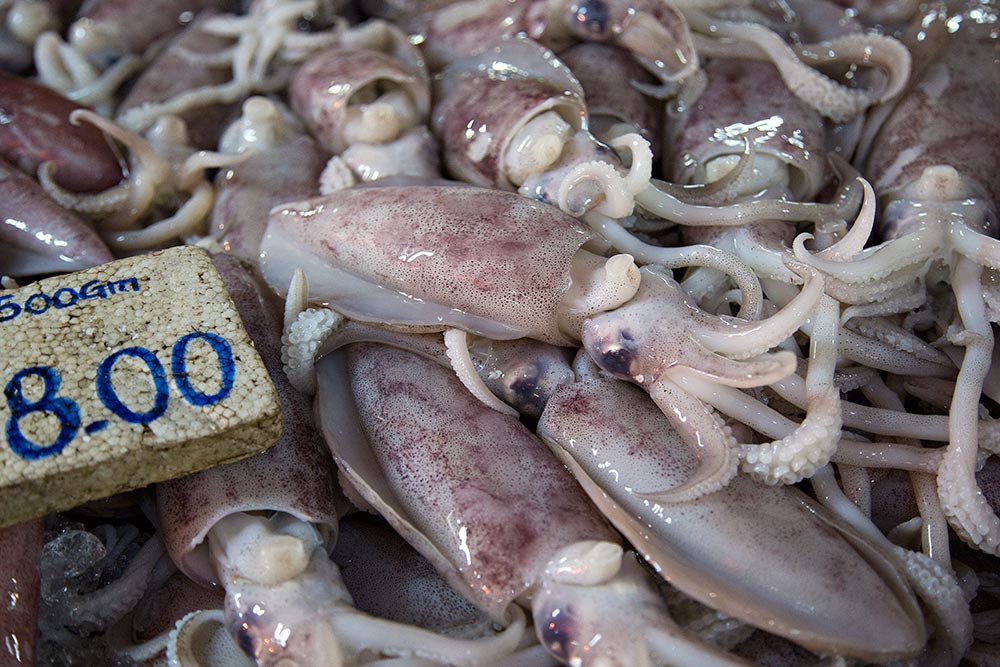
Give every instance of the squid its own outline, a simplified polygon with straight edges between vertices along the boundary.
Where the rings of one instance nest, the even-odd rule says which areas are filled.
[[[654,0],[635,0],[604,3],[541,2],[536,0],[512,4],[503,0],[464,0],[430,8],[409,18],[403,22],[409,32],[420,34],[431,69],[440,69],[446,64],[481,52],[496,40],[521,34],[559,52],[578,42],[603,42],[628,51],[664,86],[674,87],[697,70],[698,63],[687,24],[680,12],[671,4]]]
[[[581,84],[556,56],[527,38],[503,40],[478,55],[452,63],[439,75],[438,100],[433,113],[433,126],[442,143],[445,165],[453,176],[473,184],[518,191],[525,196],[548,202],[588,222],[595,232],[620,251],[629,253],[644,263],[656,263],[666,267],[707,266],[731,275],[743,293],[741,314],[751,320],[759,316],[760,286],[756,275],[733,254],[704,244],[667,249],[639,241],[615,219],[632,215],[637,196],[657,188],[649,183],[653,155],[648,142],[636,133],[617,134],[604,146],[590,132],[588,112]],[[626,170],[617,151],[628,153],[631,163]]]
[[[0,72],[0,108],[4,109],[4,122],[0,124],[0,155],[24,171],[34,176],[43,164],[50,164],[54,181],[61,187],[74,192],[96,192],[110,187],[122,180],[123,168],[114,150],[99,130],[91,126],[71,123],[70,115],[82,106],[39,84]]]
[[[286,295],[295,267],[301,268],[308,280],[307,302],[327,306],[351,318],[369,322],[439,329],[444,326],[495,339],[531,338],[554,345],[577,346],[588,318],[623,307],[646,312],[645,321],[677,321],[694,316],[696,331],[651,346],[642,353],[671,360],[665,363],[686,365],[722,383],[745,387],[768,385],[794,371],[794,358],[787,351],[741,362],[740,358],[760,355],[792,333],[808,319],[822,295],[822,281],[811,280],[786,308],[767,320],[728,322],[694,308],[680,293],[660,302],[648,296],[665,284],[663,276],[645,267],[641,273],[627,254],[606,259],[585,249],[591,235],[582,225],[552,208],[509,193],[463,186],[386,187],[356,188],[274,209],[262,247],[261,274],[279,294]],[[732,478],[738,463],[726,446],[712,446],[706,450],[706,468],[680,493],[703,494]],[[696,432],[691,431],[691,447],[703,450]],[[385,238],[395,239],[386,250]],[[629,334],[639,338],[642,328]]]
[[[205,56],[226,47],[226,39],[209,33],[205,24],[219,13],[213,10],[203,10],[177,35],[163,49],[142,71],[132,84],[113,112],[117,123],[138,131],[144,131],[155,124],[157,105],[191,89],[220,84],[227,80],[225,71],[211,63]],[[214,149],[233,109],[228,105],[216,103],[175,113],[187,126],[192,145],[204,149]]]
[[[65,190],[54,180],[52,163],[45,163],[39,169],[39,180],[46,193],[66,208],[97,219],[97,228],[103,239],[116,250],[125,251],[147,249],[159,246],[177,238],[193,236],[210,211],[214,198],[214,190],[204,176],[208,168],[228,166],[246,159],[246,155],[229,155],[197,150],[190,146],[190,139],[183,121],[175,117],[163,117],[147,134],[148,140],[89,110],[79,109],[70,114],[71,122],[93,125],[123,144],[129,151],[129,178],[102,192],[91,194],[76,194]],[[141,226],[151,215],[157,218],[155,222]]]
[[[338,45],[316,53],[297,68],[290,82],[289,92],[292,108],[306,123],[312,133],[327,150],[334,154],[340,154],[353,144],[385,144],[397,139],[408,130],[425,122],[430,111],[430,94],[428,77],[421,54],[398,28],[380,21],[371,21],[341,35]]]
[[[924,648],[926,637],[923,616],[912,589],[890,560],[848,528],[819,510],[811,499],[792,487],[762,487],[740,476],[721,491],[681,504],[655,502],[644,498],[648,492],[685,478],[697,463],[667,419],[634,388],[617,381],[595,378],[560,387],[546,406],[537,431],[614,524],[633,544],[642,545],[641,554],[656,571],[681,591],[715,609],[789,639],[813,651],[879,662],[914,657]],[[845,591],[844,571],[851,574]]]
[[[505,654],[517,644],[516,631],[480,642],[451,640],[426,631],[358,613],[329,553],[336,539],[339,516],[347,510],[344,500],[335,490],[332,462],[312,423],[308,401],[282,379],[280,363],[280,320],[256,284],[234,257],[217,256],[215,261],[265,363],[277,383],[283,410],[282,440],[264,454],[159,485],[157,489],[157,504],[165,545],[180,570],[202,585],[221,585],[226,591],[225,624],[238,646],[259,665],[295,664],[310,665],[333,659],[348,665],[364,656],[416,654],[455,664],[480,650],[488,655]]]
[[[351,346],[347,360],[342,353],[325,357],[319,362],[317,403],[320,421],[342,473],[355,492],[384,516],[462,595],[497,622],[507,623],[523,614],[515,603],[532,606],[540,643],[564,664],[597,665],[611,658],[615,664],[684,664],[676,657],[682,644],[714,665],[740,665],[675,629],[646,574],[622,566],[622,551],[604,521],[541,443],[515,418],[497,413],[473,400],[448,370],[430,360],[395,348],[367,344]],[[632,633],[609,622],[605,609],[593,603],[599,598],[636,611],[653,627]],[[645,634],[650,644],[630,646],[630,638]],[[676,634],[677,644],[670,645],[670,633]],[[629,663],[627,655],[635,656],[640,662]],[[629,654],[615,655],[628,646]]]
[[[884,34],[866,33],[838,4],[824,0],[791,0],[769,15],[744,2],[723,1],[709,3],[681,2],[677,5],[691,28],[700,57],[733,57],[769,61],[780,71],[782,78],[793,93],[811,107],[837,124],[854,120],[868,108],[896,97],[906,85],[911,67],[910,52],[897,40]],[[882,72],[882,82],[869,88],[846,85],[822,73],[819,68],[841,67],[844,74],[858,68],[874,67]]]
[[[606,144],[622,135],[637,133],[650,144],[655,159],[660,153],[663,118],[662,102],[641,92],[640,86],[655,86],[654,78],[625,52],[607,44],[584,42],[559,53],[559,59],[567,65],[582,87],[587,105],[589,127],[595,138]],[[632,85],[621,87],[622,81],[627,81]]]

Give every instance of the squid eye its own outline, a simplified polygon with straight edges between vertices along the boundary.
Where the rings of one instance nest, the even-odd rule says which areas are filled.
[[[570,31],[579,38],[591,40],[605,40],[611,38],[611,19],[609,7],[604,0],[584,0],[573,5],[571,9],[570,26]]]
[[[578,650],[578,642],[574,640],[574,620],[572,616],[572,610],[566,608],[553,610],[539,627],[539,637],[545,649],[562,664],[574,664],[570,661],[576,654]]]
[[[625,378],[633,378],[638,361],[637,346],[635,340],[629,331],[623,329],[618,335],[618,340],[610,340],[606,338],[600,342],[590,351],[593,359],[603,370],[614,375]]]
[[[238,622],[232,633],[240,649],[249,657],[256,659],[260,652],[259,630],[249,620],[243,619]]]

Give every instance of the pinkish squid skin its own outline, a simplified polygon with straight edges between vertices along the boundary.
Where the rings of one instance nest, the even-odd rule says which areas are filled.
[[[558,345],[573,345],[573,339],[560,330],[557,307],[570,286],[570,267],[573,256],[592,237],[589,231],[557,209],[507,192],[460,185],[355,188],[274,209],[262,244],[261,271],[272,288],[284,295],[296,266],[303,269],[310,285],[309,302],[331,305],[349,317],[362,321],[459,327],[476,334],[498,339],[531,338]]]
[[[560,186],[566,173],[585,163],[601,163],[612,172],[622,165],[617,155],[594,138],[587,126],[587,110],[582,86],[565,65],[549,51],[527,39],[505,39],[479,54],[453,63],[438,75],[437,102],[433,111],[432,125],[441,142],[445,165],[452,176],[469,183],[508,190],[518,190],[526,196],[558,205]],[[541,129],[533,129],[532,125],[549,118]]]
[[[141,54],[152,44],[159,39],[182,30],[195,14],[205,9],[227,10],[235,4],[232,0],[165,0],[151,3],[128,0],[88,0],[80,10],[74,23],[68,28],[68,37],[71,43],[84,53],[103,59],[109,59],[128,54]]]
[[[163,50],[142,72],[131,86],[115,113],[120,121],[131,112],[136,113],[143,105],[162,103],[186,91],[206,86],[221,85],[229,79],[225,68],[211,67],[198,58],[223,49],[229,44],[228,40],[205,31],[202,24],[217,12],[206,9],[166,46]],[[212,104],[177,114],[186,124],[191,145],[203,149],[214,149],[232,108],[228,105]],[[131,129],[142,130],[146,128],[130,125]]]
[[[580,43],[559,54],[560,60],[567,65],[582,86],[585,95],[591,132],[600,137],[619,123],[631,127],[649,142],[655,157],[659,155],[663,122],[663,102],[643,93],[633,85],[623,85],[623,81],[652,87],[656,84],[652,76],[644,69],[623,49],[599,43]]]
[[[431,69],[439,69],[449,62],[481,52],[483,48],[501,38],[523,35],[559,52],[579,41],[604,42],[630,50],[654,76],[663,80],[680,79],[694,71],[697,61],[686,20],[673,5],[655,0],[593,0],[551,3],[540,0],[513,2],[506,0],[466,0],[447,4],[406,21],[407,29],[424,37],[425,53]]]
[[[330,558],[338,565],[345,585],[350,593],[356,608],[374,616],[452,636],[472,636],[483,633],[493,622],[461,596],[434,570],[433,566],[386,523],[377,518],[357,513],[341,519],[337,544]]]
[[[450,173],[464,181],[483,186],[512,190],[516,188],[504,172],[503,163],[504,155],[514,135],[530,118],[546,111],[554,111],[576,131],[580,129],[586,113],[582,87],[556,58],[547,57],[545,71],[539,75],[534,71],[526,73],[515,69],[512,74],[495,73],[493,69],[481,70],[479,58],[464,61],[445,70],[441,79],[441,87],[433,115],[433,127],[441,139],[446,165]]]
[[[714,59],[704,66],[707,77],[707,87],[678,119],[668,125],[665,150],[670,166],[669,179],[681,183],[707,183],[706,165],[715,158],[740,155],[744,149],[744,139],[750,140],[759,155],[767,155],[788,166],[789,180],[786,193],[778,191],[770,196],[785,194],[796,201],[811,201],[829,180],[829,168],[824,144],[825,132],[822,118],[792,94],[774,67],[769,63],[732,59]]]
[[[915,656],[924,646],[926,633],[917,599],[890,563],[852,535],[814,507],[812,501],[792,487],[763,487],[741,476],[724,489],[689,503],[662,505],[641,499],[637,494],[646,489],[668,487],[686,478],[697,464],[693,453],[682,444],[665,417],[633,387],[607,380],[592,380],[560,388],[549,402],[537,429],[541,436],[573,472],[588,494],[632,543],[641,544],[644,557],[675,587],[712,608],[796,641],[811,650],[878,662]]]
[[[122,180],[122,167],[118,158],[101,132],[89,124],[74,125],[69,122],[69,114],[82,106],[35,82],[0,72],[0,151],[0,156],[17,165],[22,170],[34,176],[40,164],[50,161],[56,163],[55,180],[60,186],[75,192],[94,192],[109,188]]]
[[[157,507],[161,522],[164,545],[179,569],[192,579],[206,585],[216,583],[216,575],[209,563],[206,535],[223,517],[240,512],[265,511],[282,512],[315,524],[331,538],[336,534],[338,514],[342,500],[333,488],[334,470],[323,443],[313,426],[308,401],[283,380],[280,356],[280,319],[254,281],[235,258],[219,255],[214,261],[224,279],[243,321],[277,388],[283,415],[283,433],[277,444],[264,453],[242,461],[213,468],[157,486]]]
[[[374,97],[395,88],[409,101],[403,103],[410,107],[401,114],[387,108],[379,131],[385,134],[381,141],[365,141],[365,143],[384,143],[395,139],[406,130],[426,119],[430,109],[430,97],[429,84],[420,66],[379,51],[338,46],[318,53],[301,65],[293,75],[290,85],[290,99],[292,108],[305,122],[313,134],[325,148],[335,154],[340,154],[357,140],[350,135],[348,112],[352,100],[362,89],[370,89]]]
[[[131,625],[133,636],[137,641],[146,641],[173,630],[177,621],[192,612],[204,609],[222,609],[224,602],[224,590],[220,588],[207,588],[195,582],[182,573],[176,571],[160,588],[148,591],[136,607],[131,618]]]
[[[3,573],[0,579],[0,664],[11,667],[19,665],[34,667],[36,638],[38,630],[39,590],[40,573],[39,559],[43,543],[43,520],[39,519],[8,527],[0,528],[0,561],[3,565]]]
[[[328,156],[311,137],[302,134],[281,145],[256,152],[244,161],[220,171],[216,179],[216,194],[208,235],[217,240],[223,250],[252,265],[256,264],[270,209],[283,202],[299,200],[317,194],[320,175]]]
[[[113,259],[111,252],[90,225],[52,200],[34,179],[22,173],[0,158],[0,239],[4,240],[0,253],[0,274],[18,277],[77,271],[106,263]]]
[[[430,360],[397,349],[365,344],[349,349],[349,367],[335,355],[320,361],[320,386],[317,402],[325,435],[344,474],[364,497],[473,604],[498,622],[506,622],[509,605],[532,590],[550,558],[562,547],[583,540],[617,541],[603,520],[569,476],[535,436],[514,417],[498,413],[472,398],[450,370]],[[359,425],[350,424],[351,416],[342,406],[347,391],[351,391]],[[350,388],[339,386],[343,371],[350,374]]]

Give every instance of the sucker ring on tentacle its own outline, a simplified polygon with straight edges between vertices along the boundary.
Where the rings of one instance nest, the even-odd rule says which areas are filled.
[[[839,324],[839,304],[829,297],[823,297],[817,308],[810,337],[810,356],[806,380],[807,392],[807,412],[801,426],[792,433],[780,440],[760,445],[741,445],[740,452],[743,471],[766,483],[795,483],[809,477],[819,468],[828,462],[837,448],[842,424],[839,391],[832,381],[837,357],[837,331]]]
[[[836,122],[850,120],[873,104],[891,98],[899,93],[909,78],[910,64],[910,52],[894,38],[878,35],[848,35],[820,44],[807,46],[802,49],[809,59],[819,64],[828,58],[821,55],[824,51],[836,53],[838,48],[844,48],[848,55],[858,53],[860,46],[864,51],[857,60],[868,63],[873,53],[880,54],[876,63],[886,68],[889,78],[883,90],[878,92],[848,88],[805,64],[798,53],[778,35],[763,25],[747,22],[741,23],[713,18],[699,10],[689,9],[685,13],[693,29],[717,39],[729,38],[753,44],[778,68],[789,88],[801,99],[825,116]]]
[[[1000,520],[979,490],[974,476],[978,452],[978,408],[984,380],[991,365],[994,340],[992,328],[985,316],[985,307],[981,298],[980,277],[983,269],[970,259],[961,258],[953,271],[952,280],[965,333],[965,351],[952,397],[949,415],[949,430],[950,440],[941,464],[937,480],[942,507],[951,525],[962,538],[980,549],[994,555],[1000,555]]]

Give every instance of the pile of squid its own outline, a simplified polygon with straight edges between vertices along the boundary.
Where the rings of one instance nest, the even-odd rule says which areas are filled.
[[[993,2],[893,0],[160,0],[0,0],[0,274],[5,288],[182,243],[211,253],[283,402],[283,435],[266,453],[0,531],[0,663],[21,665],[627,667],[881,665],[943,667],[1000,665],[1000,358],[992,324],[1000,321],[1000,11]]]

